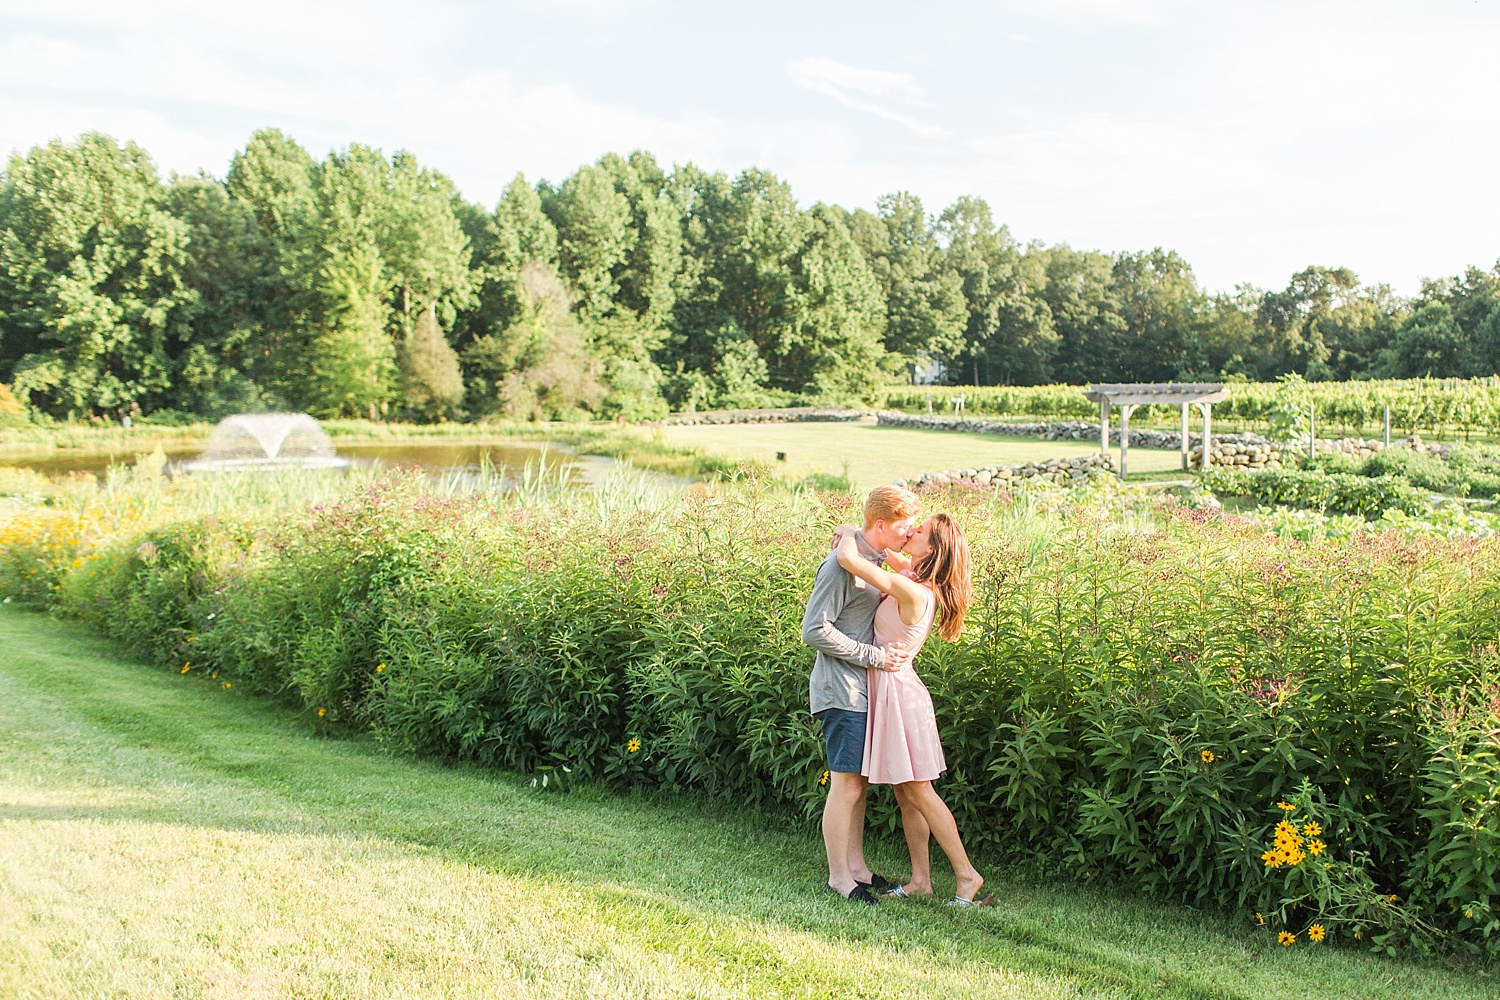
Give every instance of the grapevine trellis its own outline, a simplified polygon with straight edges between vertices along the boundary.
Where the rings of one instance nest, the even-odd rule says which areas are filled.
[[[1215,409],[1216,418],[1259,429],[1267,428],[1277,410],[1286,406],[1289,391],[1299,394],[1298,409],[1315,406],[1319,425],[1359,432],[1381,428],[1388,405],[1393,429],[1400,434],[1457,432],[1467,437],[1477,433],[1500,437],[1500,375],[1471,379],[1446,378],[1299,383],[1293,391],[1281,383],[1231,383],[1232,394]],[[937,387],[905,387],[886,391],[885,406],[917,413],[925,409],[928,396],[945,409],[951,396],[963,394],[968,415],[1007,415],[1092,420],[1097,408],[1076,386]]]

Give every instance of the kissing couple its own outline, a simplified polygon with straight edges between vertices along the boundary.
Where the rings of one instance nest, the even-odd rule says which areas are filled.
[[[968,858],[952,814],[932,785],[946,767],[931,698],[912,665],[934,625],[945,640],[956,641],[973,596],[967,539],[950,515],[937,513],[918,524],[919,500],[910,490],[890,484],[871,491],[865,503],[863,528],[842,524],[836,531],[832,550],[819,567],[803,620],[802,640],[817,651],[810,679],[810,711],[822,724],[830,781],[821,825],[828,861],[828,891],[873,906],[879,893],[898,898],[932,894],[928,841],[934,837],[951,863],[957,880],[951,906],[988,906],[994,894],[975,899],[984,881]],[[871,784],[891,784],[900,809],[912,867],[911,881],[901,886],[871,872],[864,858],[863,833],[867,793]]]

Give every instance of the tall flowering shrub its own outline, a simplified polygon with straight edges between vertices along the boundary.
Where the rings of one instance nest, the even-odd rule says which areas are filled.
[[[1241,912],[1300,943],[1333,937],[1385,947],[1459,942],[1497,954],[1500,862],[1500,654],[1500,543],[1370,533],[1333,541],[1298,542],[1208,511],[1093,503],[1052,508],[958,492],[925,498],[964,523],[974,550],[979,598],[958,644],[931,639],[917,665],[933,694],[950,769],[939,785],[975,850]],[[390,480],[294,513],[225,512],[120,533],[73,552],[55,590],[22,589],[10,569],[5,591],[83,616],[166,667],[289,699],[323,727],[361,728],[402,749],[494,763],[552,782],[582,779],[683,790],[814,815],[827,788],[818,730],[805,711],[811,652],[799,641],[802,604],[833,525],[856,514],[850,497],[789,498],[748,485],[694,491],[662,509],[610,508],[587,496],[544,501],[425,495],[414,481]],[[875,795],[869,819],[879,829],[897,822],[889,795]]]

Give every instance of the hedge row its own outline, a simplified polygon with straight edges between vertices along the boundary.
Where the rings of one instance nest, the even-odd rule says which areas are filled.
[[[1500,937],[1500,656],[1500,544],[1370,535],[1335,544],[1286,542],[1237,521],[1167,506],[1150,513],[1150,531],[1097,507],[1040,520],[991,497],[929,495],[967,524],[975,550],[980,597],[960,643],[932,641],[917,665],[933,692],[950,769],[939,785],[980,857],[1026,859],[1080,877],[1108,878],[1182,900],[1260,914],[1294,931],[1312,919],[1369,943],[1454,941],[1495,955]],[[584,500],[518,507],[485,497],[436,498],[394,481],[294,517],[231,513],[167,524],[50,560],[44,573],[19,518],[0,547],[0,587],[82,617],[168,669],[286,698],[324,727],[366,729],[391,745],[544,775],[683,790],[815,815],[825,791],[820,737],[805,704],[810,655],[798,636],[802,604],[831,525],[853,514],[853,500],[825,495],[814,508],[745,488],[693,493],[666,512],[601,513]],[[1299,862],[1277,852],[1278,801],[1293,807]],[[871,824],[893,830],[898,817],[887,794],[872,803]]]
[[[1376,516],[1388,509],[1396,509],[1408,514],[1419,514],[1432,509],[1428,497],[1400,477],[1388,475],[1369,477],[1345,472],[1329,473],[1319,469],[1301,470],[1269,470],[1248,472],[1225,469],[1212,471],[1200,478],[1202,487],[1219,495],[1247,497],[1266,504],[1306,507],[1321,511]]]

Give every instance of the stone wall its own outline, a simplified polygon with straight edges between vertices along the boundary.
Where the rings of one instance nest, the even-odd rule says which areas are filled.
[[[1211,467],[1251,470],[1280,469],[1282,453],[1280,448],[1267,442],[1221,441],[1216,435],[1211,448]],[[1191,453],[1191,466],[1196,469],[1202,468],[1201,448]]]
[[[1371,456],[1384,450],[1385,446],[1382,440],[1374,439],[1343,438],[1339,439],[1318,439],[1315,446],[1317,452],[1340,452],[1356,458],[1363,458]],[[1422,453],[1429,454],[1446,459],[1452,445],[1424,442],[1418,434],[1413,436],[1393,442],[1392,448],[1404,447]],[[1304,442],[1300,447],[1301,452],[1305,455],[1306,447]]]
[[[866,411],[840,408],[816,408],[800,407],[795,408],[709,411],[673,414],[652,424],[673,426],[801,422],[854,422],[864,416]]]
[[[1061,485],[1071,485],[1087,480],[1091,472],[1112,474],[1114,470],[1112,457],[1106,453],[1099,452],[1081,456],[1008,466],[996,466],[925,473],[904,484],[914,489],[935,485],[960,484],[978,488],[996,489],[1011,483],[1048,481]]]

